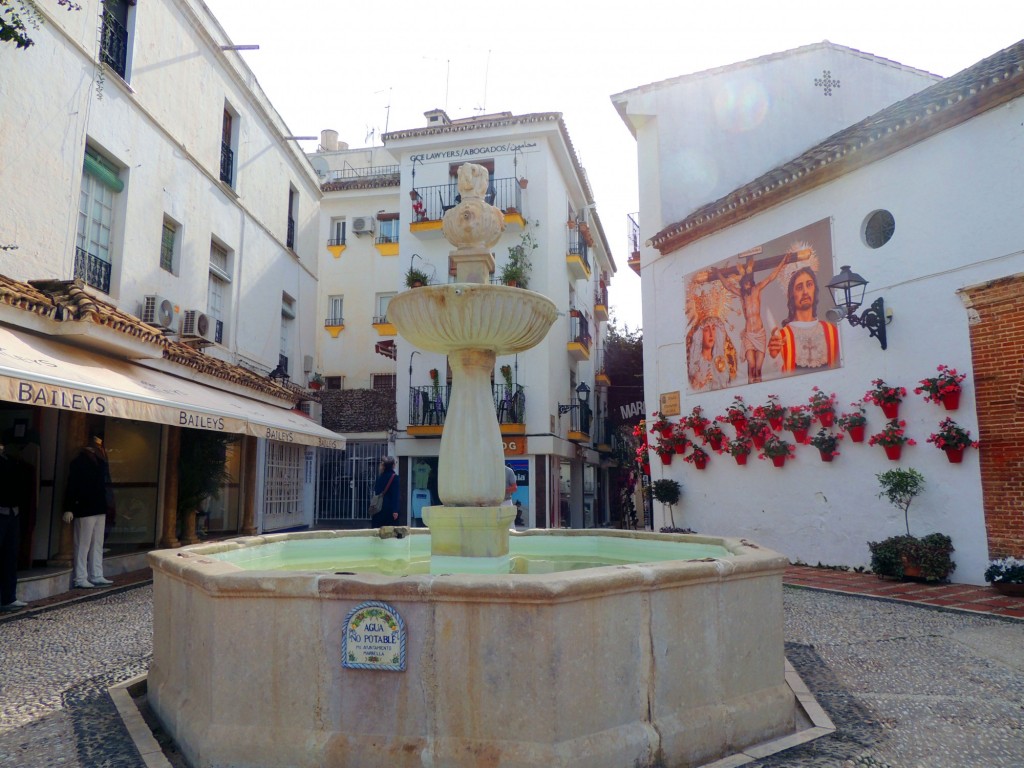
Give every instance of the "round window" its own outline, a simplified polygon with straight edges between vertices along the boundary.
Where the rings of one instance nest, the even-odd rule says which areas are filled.
[[[895,221],[893,216],[888,210],[877,210],[867,218],[864,230],[864,238],[867,245],[874,249],[881,247],[891,239],[895,230]]]

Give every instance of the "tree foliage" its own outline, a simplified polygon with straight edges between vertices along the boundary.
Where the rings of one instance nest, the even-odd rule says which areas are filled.
[[[13,42],[17,48],[22,49],[32,46],[35,42],[29,35],[29,29],[38,29],[44,20],[35,0],[0,0],[0,43],[8,43]],[[81,6],[69,0],[56,0],[58,6],[70,11],[80,10]]]

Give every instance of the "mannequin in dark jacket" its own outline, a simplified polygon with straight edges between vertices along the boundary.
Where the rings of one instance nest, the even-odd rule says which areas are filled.
[[[386,525],[393,526],[398,524],[400,496],[399,491],[398,477],[394,471],[395,459],[389,455],[381,460],[378,477],[375,482],[373,491],[374,495],[383,494],[381,509],[371,518],[371,527],[378,528]]]
[[[89,442],[71,462],[65,496],[65,511],[63,519],[67,523],[74,522],[74,556],[73,587],[78,588],[91,588],[113,584],[104,577],[102,558],[104,539],[104,529],[108,511],[113,508],[113,501],[108,463],[101,433],[90,432]]]

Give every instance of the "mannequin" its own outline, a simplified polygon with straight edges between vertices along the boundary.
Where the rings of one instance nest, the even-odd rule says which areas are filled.
[[[24,494],[24,473],[20,470],[16,461],[8,456],[4,445],[0,443],[0,611],[9,612],[23,609],[28,604],[17,599],[17,560],[20,541],[19,514],[26,501]]]
[[[111,483],[107,458],[103,443],[103,435],[98,429],[90,430],[88,443],[71,463],[65,496],[65,511],[63,518],[65,523],[74,524],[74,555],[73,588],[87,589],[110,585],[114,583],[104,577],[102,559],[105,524],[108,512],[113,510],[113,499],[110,490]]]

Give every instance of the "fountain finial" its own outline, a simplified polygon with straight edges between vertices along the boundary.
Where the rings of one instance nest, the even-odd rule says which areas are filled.
[[[455,270],[456,282],[465,283],[488,283],[490,274],[494,271],[494,258],[490,249],[498,242],[505,227],[504,217],[501,211],[485,200],[489,183],[489,171],[481,165],[466,163],[459,167],[457,183],[461,202],[446,213],[443,219],[443,232],[447,240],[456,247],[449,255]]]

